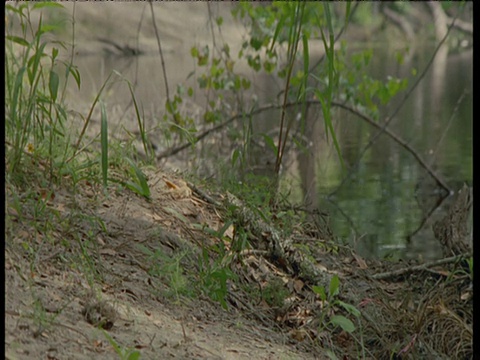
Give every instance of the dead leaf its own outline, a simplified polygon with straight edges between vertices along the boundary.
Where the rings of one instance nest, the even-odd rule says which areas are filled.
[[[191,190],[186,182],[182,180],[178,180],[176,184],[169,180],[165,178],[163,178],[164,181],[169,189],[171,189],[171,194],[174,199],[181,199],[189,197],[193,194]]]
[[[40,190],[40,196],[43,201],[50,202],[54,200],[55,198],[55,194],[53,190],[41,189]]]
[[[178,189],[178,186],[176,185],[172,182],[164,178],[163,179],[166,184],[168,188],[176,190],[174,189]]]
[[[172,191],[172,197],[175,199],[181,199],[190,197],[192,194],[192,192],[190,188],[185,184],[185,186],[180,187]]]
[[[102,236],[98,235],[96,238],[97,241],[100,246],[105,246],[105,242],[103,241]]]
[[[324,272],[328,272],[328,269],[324,266],[320,264],[316,263],[318,264],[315,264],[315,266],[319,271]]]
[[[297,293],[301,293],[300,292],[302,289],[304,285],[304,282],[299,279],[296,279],[294,282],[294,288]]]
[[[227,238],[232,239],[234,238],[235,228],[233,224],[232,224],[225,230],[224,234]]]
[[[9,208],[7,212],[7,213],[9,216],[18,217],[16,218],[20,217],[19,214],[16,209],[12,208]]]
[[[468,290],[467,291],[462,293],[460,297],[461,300],[464,301],[469,300],[473,295],[472,291]]]
[[[99,348],[103,348],[103,342],[100,340],[94,340],[93,342],[93,346],[95,349]]]
[[[354,253],[353,254],[353,255],[360,269],[367,269],[368,267],[368,266],[363,258],[358,255]]]
[[[300,342],[304,340],[307,336],[307,334],[305,330],[301,329],[294,329],[290,331],[290,337]]]

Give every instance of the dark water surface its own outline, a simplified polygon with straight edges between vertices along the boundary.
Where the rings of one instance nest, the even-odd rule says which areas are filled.
[[[329,211],[331,222],[336,234],[356,245],[357,250],[365,256],[376,257],[434,259],[443,256],[431,229],[432,224],[444,215],[454,197],[447,197],[433,179],[410,153],[384,134],[366,151],[359,162],[358,157],[363,151],[371,136],[378,132],[369,125],[343,112],[338,122],[341,148],[350,172],[344,173],[338,170],[338,164],[320,160],[316,173],[317,199],[319,207]],[[454,191],[459,190],[464,182],[472,185],[472,120],[472,52],[450,55],[439,53],[431,68],[407,100],[392,122],[389,128],[412,146],[415,150],[448,185]],[[402,68],[396,65],[393,52],[384,51],[380,48],[375,50],[371,72],[378,79],[388,75],[402,77]],[[413,55],[409,66],[417,69],[417,77],[424,68],[435,49],[425,48]],[[396,100],[382,111],[383,116],[391,115],[400,99]],[[410,78],[409,85],[416,79]]]
[[[445,195],[432,178],[411,154],[384,134],[359,157],[377,130],[359,118],[336,108],[333,113],[336,131],[346,168],[342,169],[335,151],[325,140],[323,120],[316,121],[308,135],[311,145],[307,154],[289,154],[284,170],[282,184],[291,191],[291,200],[295,202],[307,201],[313,206],[329,212],[331,225],[339,237],[355,245],[360,253],[368,257],[416,258],[433,259],[441,256],[441,250],[431,231],[431,224],[444,215],[451,199],[442,200]],[[459,190],[463,182],[472,183],[472,51],[457,53],[439,52],[432,66],[397,114],[389,128],[413,147],[418,153],[453,190]],[[87,103],[91,103],[98,90],[112,69],[119,71],[128,79],[136,84],[137,95],[147,112],[157,113],[164,107],[163,81],[159,56],[143,56],[135,58],[112,56],[77,57],[76,62],[85,79],[79,96]],[[409,86],[417,79],[410,74],[412,66],[419,76],[431,58],[434,48],[425,46],[415,50],[402,66],[397,64],[395,52],[384,45],[374,47],[373,58],[368,70],[376,79],[383,80],[388,76],[409,77]],[[194,64],[190,57],[165,54],[171,88],[180,82],[184,83]],[[277,81],[253,78],[254,87],[266,101],[275,100],[279,90]],[[107,102],[125,105],[131,98],[126,84],[117,83],[107,90]],[[256,121],[256,129],[263,132],[278,125],[278,121],[269,121],[265,119],[279,119],[277,112],[260,116]],[[380,120],[393,113],[404,95],[398,95],[393,102],[381,110]]]

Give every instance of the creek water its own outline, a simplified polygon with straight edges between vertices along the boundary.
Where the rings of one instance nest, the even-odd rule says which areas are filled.
[[[432,223],[444,216],[452,197],[446,196],[413,155],[386,135],[382,135],[365,151],[365,147],[377,130],[357,117],[339,109],[334,109],[333,114],[335,130],[345,165],[343,169],[331,141],[326,142],[323,122],[319,115],[311,125],[307,138],[309,145],[306,153],[289,151],[282,173],[282,186],[288,187],[292,202],[305,202],[329,214],[329,221],[337,237],[354,245],[362,256],[398,259],[422,258],[426,260],[441,257],[441,250],[431,231]],[[459,190],[464,182],[472,184],[472,65],[472,52],[438,52],[433,63],[393,119],[389,128],[410,145],[451,189]],[[115,69],[135,84],[136,95],[147,111],[160,112],[164,105],[163,80],[160,61],[157,55],[126,57],[99,53],[76,57],[76,63],[84,79],[81,91],[75,94],[75,100],[90,103],[110,72]],[[384,43],[379,45],[364,45],[373,47],[372,61],[366,71],[377,79],[384,80],[389,76],[409,78],[409,85],[413,84],[430,60],[434,51],[433,47],[423,46],[411,51],[403,66],[396,62],[396,52]],[[194,62],[188,54],[180,56],[176,51],[165,55],[171,87],[175,87],[177,83],[194,84],[193,79],[185,80],[194,66]],[[259,99],[267,101],[274,100],[281,89],[278,79],[262,78],[252,73],[253,88],[259,92]],[[107,90],[109,104],[125,104],[132,98],[127,86],[117,84]],[[255,130],[263,133],[278,125],[278,112],[261,114],[255,121]],[[386,106],[380,108],[380,120],[391,115],[406,93],[402,93]],[[259,151],[257,163],[265,162],[263,153]],[[418,71],[415,77],[410,72],[413,67]],[[135,125],[136,120],[132,118],[130,122]]]
[[[399,259],[434,259],[442,256],[441,250],[431,228],[434,222],[443,218],[455,196],[447,196],[412,154],[385,135],[380,136],[377,141],[363,153],[367,142],[377,129],[345,113],[339,123],[339,130],[342,134],[341,147],[349,172],[330,171],[331,162],[326,162],[324,168],[316,173],[318,206],[328,210],[335,233],[355,246],[362,255],[371,257]],[[410,145],[417,153],[453,191],[458,191],[463,183],[472,184],[473,140],[472,121],[472,52],[449,55],[445,52],[439,52],[431,67],[403,105],[389,127]],[[371,69],[376,78],[388,76],[405,76],[401,67],[395,65],[394,53],[377,48]],[[413,54],[407,67],[418,69],[417,76],[425,68],[435,49],[426,47]],[[384,116],[390,116],[403,97],[401,95],[380,112]],[[409,84],[416,79],[410,77]]]

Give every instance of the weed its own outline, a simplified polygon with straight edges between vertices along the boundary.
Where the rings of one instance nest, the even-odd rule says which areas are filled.
[[[198,275],[199,279],[197,288],[208,296],[213,300],[219,302],[224,309],[228,308],[226,301],[226,297],[228,293],[227,282],[230,280],[236,281],[237,277],[229,268],[229,258],[231,261],[231,256],[220,256],[216,259],[212,260],[206,248],[202,248],[202,253],[198,260],[199,267],[199,271]]]
[[[348,304],[338,299],[340,284],[338,276],[334,275],[331,279],[328,291],[328,294],[323,286],[313,286],[312,289],[320,298],[322,302],[322,310],[320,318],[320,326],[323,327],[333,326],[334,328],[339,327],[343,330],[349,333],[353,333],[355,331],[355,327],[351,320],[341,315],[333,315],[326,318],[327,314],[334,310],[335,307],[341,307],[350,314],[358,318],[360,315],[360,311],[350,304]]]
[[[150,189],[145,176],[142,171],[138,168],[132,160],[126,158],[126,160],[130,166],[129,170],[130,178],[134,181],[127,181],[124,183],[126,187],[138,194],[148,199],[150,198]]]
[[[104,335],[107,339],[110,344],[114,349],[117,354],[121,360],[136,360],[140,359],[141,355],[141,353],[133,348],[129,348],[123,347],[116,342],[105,330],[102,330]]]
[[[275,278],[269,282],[265,287],[262,292],[262,298],[266,303],[272,307],[281,308],[284,304],[286,298],[290,295],[289,291],[285,287],[281,279]]]
[[[49,184],[61,180],[59,174],[65,165],[67,157],[71,152],[69,148],[69,136],[66,131],[65,122],[67,118],[67,112],[61,102],[59,76],[57,72],[59,50],[56,46],[47,52],[48,42],[44,41],[44,35],[56,29],[55,25],[43,23],[41,15],[38,26],[34,27],[30,21],[30,12],[49,7],[63,7],[57,3],[44,3],[31,6],[24,4],[18,6],[6,5],[7,15],[16,16],[21,25],[21,33],[13,35],[8,30],[6,38],[5,91],[6,95],[5,118],[6,141],[7,147],[6,155],[7,171],[12,174],[11,180],[19,180],[23,178],[22,174],[28,173],[29,161],[25,158],[37,159],[38,163],[44,168]],[[65,64],[67,77],[72,73],[70,68]]]
[[[468,273],[471,281],[473,282],[473,277],[474,271],[473,266],[474,268],[474,262],[473,257],[471,257],[466,260],[468,265]]]
[[[172,296],[179,300],[180,296],[186,296],[190,297],[194,295],[191,289],[191,283],[188,278],[182,265],[181,261],[188,255],[187,251],[172,257],[164,253],[163,249],[157,248],[153,251],[139,243],[138,247],[147,257],[147,267],[150,275],[158,277],[164,281],[165,281],[170,290],[165,293],[166,296]]]

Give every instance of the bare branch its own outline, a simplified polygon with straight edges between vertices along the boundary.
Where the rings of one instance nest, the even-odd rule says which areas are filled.
[[[471,254],[466,253],[461,255],[445,258],[414,266],[404,268],[392,271],[376,274],[370,277],[377,280],[385,279],[397,276],[404,275],[417,271],[421,271],[426,270],[432,267],[443,265],[451,263],[455,263],[459,261],[464,258],[471,257]]]

